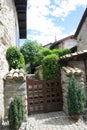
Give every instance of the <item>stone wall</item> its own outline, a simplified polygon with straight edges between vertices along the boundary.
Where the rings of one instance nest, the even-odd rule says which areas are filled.
[[[15,45],[16,41],[15,38],[16,40],[15,26],[18,24],[17,19],[16,9],[14,4],[14,0],[0,0],[0,114],[2,117],[3,119],[4,113],[3,97],[3,79],[4,75],[8,72],[8,64],[6,60],[6,56],[5,56],[7,48],[12,45]]]
[[[85,70],[84,61],[80,60],[76,61],[72,60],[74,61],[70,61],[69,60],[68,65],[72,67],[76,67],[84,71],[85,74]]]
[[[78,51],[85,50],[87,47],[87,17],[85,21],[86,22],[84,22],[80,31],[77,37],[78,44],[77,45],[77,49]]]
[[[15,96],[19,97],[23,100],[25,109],[24,108],[25,112],[25,117],[27,114],[27,93],[26,89],[27,91],[26,86],[26,82],[20,82],[17,80],[18,81],[14,80],[5,80],[4,83],[5,87],[4,88],[4,101],[5,113],[4,117],[5,115],[5,119],[7,119],[9,105],[11,101]]]
[[[13,45],[15,45],[16,41],[16,25],[18,24],[17,17],[16,6],[15,8],[14,0],[1,0],[1,4],[0,15],[0,44],[1,42],[0,46],[2,44],[6,46]]]
[[[63,99],[63,109],[68,115],[68,110],[67,101],[67,97],[68,87],[67,89],[68,85],[69,79],[72,75],[75,75],[76,78],[79,83],[82,84],[83,88],[85,85],[84,81],[85,83],[84,78],[84,73],[81,69],[69,67],[63,67],[61,71],[61,81],[62,85]]]

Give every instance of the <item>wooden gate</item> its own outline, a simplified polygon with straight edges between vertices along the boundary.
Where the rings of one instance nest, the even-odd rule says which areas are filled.
[[[62,97],[62,91],[60,79],[56,78],[58,79],[48,80],[49,81],[43,80],[39,80],[31,79],[31,78],[27,76],[26,78],[27,86],[27,94],[28,100],[27,98],[28,102],[28,114],[36,112],[38,113],[43,112],[61,111],[62,109],[63,104]]]

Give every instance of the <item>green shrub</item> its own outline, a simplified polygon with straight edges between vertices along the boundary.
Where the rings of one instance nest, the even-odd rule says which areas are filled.
[[[11,101],[10,107],[8,113],[8,117],[10,130],[18,130],[24,118],[24,108],[23,103],[21,99],[17,97],[16,96],[12,102]]]
[[[58,60],[59,59],[57,55],[56,54],[52,54],[50,55],[49,55],[43,58],[42,62],[43,72],[43,78],[46,80],[51,79],[57,77],[59,73],[59,69]]]
[[[70,115],[80,114],[84,112],[85,104],[85,95],[83,87],[79,84],[74,76],[72,76],[69,81],[68,88],[67,102],[68,104],[68,111]]]
[[[44,56],[39,52],[38,52],[35,57],[35,58],[34,62],[35,66],[38,66],[42,64],[42,60]]]
[[[35,59],[35,64],[38,66],[42,64],[42,61],[44,57],[51,54],[52,53],[50,49],[46,48],[43,48],[36,54]]]
[[[25,63],[24,58],[22,54],[20,52],[16,47],[12,46],[13,47],[9,47],[7,50],[6,54],[6,58],[9,64],[9,70],[13,68],[15,69],[20,68],[22,67],[24,70],[25,66]]]
[[[20,53],[20,58],[18,62],[18,68],[23,68],[25,70],[26,69],[25,64],[25,62],[24,57],[22,53]]]
[[[71,53],[70,49],[54,49],[53,48],[52,53],[58,55],[59,57],[64,55],[69,54]]]
[[[50,55],[52,52],[50,49],[46,48],[43,49],[39,52],[44,56]]]

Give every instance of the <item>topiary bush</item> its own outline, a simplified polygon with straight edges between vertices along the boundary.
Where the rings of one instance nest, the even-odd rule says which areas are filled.
[[[24,107],[23,102],[20,98],[16,97],[15,97],[13,101],[10,103],[10,107],[8,113],[9,126],[10,130],[18,130],[24,118]]]
[[[24,58],[22,54],[21,52],[20,54],[20,52],[16,47],[12,46],[13,47],[9,47],[7,50],[6,54],[6,58],[9,64],[9,70],[13,68],[15,69],[20,68],[26,69],[25,68],[25,63]]]
[[[45,80],[52,79],[58,76],[60,68],[58,62],[59,59],[57,55],[55,54],[50,54],[52,55],[47,55],[47,56],[43,58],[42,62],[43,72],[43,77]]]
[[[86,98],[85,97],[85,93],[83,88],[77,81],[75,77],[76,76],[72,76],[69,81],[68,88],[67,100],[68,106],[68,111],[70,115],[81,114],[84,112]]]

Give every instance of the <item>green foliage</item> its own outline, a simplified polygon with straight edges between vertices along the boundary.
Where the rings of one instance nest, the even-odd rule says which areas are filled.
[[[15,47],[9,47],[7,50],[6,54],[6,58],[9,64],[10,69],[13,68],[14,68],[15,70],[16,66],[18,66],[18,61],[20,58],[20,54],[19,50]]]
[[[51,50],[47,48],[42,48],[37,54],[35,58],[35,64],[37,65],[41,65],[42,63],[43,58],[48,55],[53,54],[55,54],[59,57],[70,53],[72,52],[68,49],[55,49]]]
[[[23,68],[24,70],[25,66],[25,63],[24,58],[22,54],[20,52],[16,47],[12,46],[13,47],[9,47],[7,50],[6,54],[6,58],[9,64],[9,69],[14,68],[15,69],[19,68]]]
[[[30,64],[34,62],[35,58],[35,56],[36,56],[38,51],[41,49],[41,45],[40,45],[35,41],[31,41],[30,40],[26,41],[26,42],[20,49],[21,53],[24,55],[25,63],[27,64],[31,63]]]
[[[38,66],[42,64],[42,61],[44,57],[51,54],[51,50],[47,48],[41,48],[37,54],[35,58],[35,64]]]
[[[23,54],[20,52],[20,58],[18,62],[18,68],[23,68],[25,70],[26,69],[25,64],[25,62]]]
[[[53,49],[52,52],[53,54],[57,54],[59,57],[64,55],[69,54],[71,53],[70,49]]]
[[[36,70],[34,74],[36,79],[40,79],[39,78],[38,74],[39,76],[38,70],[37,72]]]
[[[79,114],[83,113],[84,112],[85,102],[85,95],[83,87],[79,84],[74,76],[72,76],[69,81],[68,88],[68,93],[67,97],[68,109],[70,115]]]
[[[43,78],[46,80],[54,78],[58,76],[59,72],[59,68],[58,61],[59,59],[57,55],[53,54],[49,55],[47,55],[47,56],[43,58],[42,64],[43,70]]]
[[[15,97],[13,101],[10,103],[10,107],[8,113],[8,117],[10,130],[18,130],[24,118],[24,107],[23,102],[20,98],[16,97]]]
[[[43,49],[39,52],[44,56],[50,55],[52,53],[50,49],[46,48]]]

